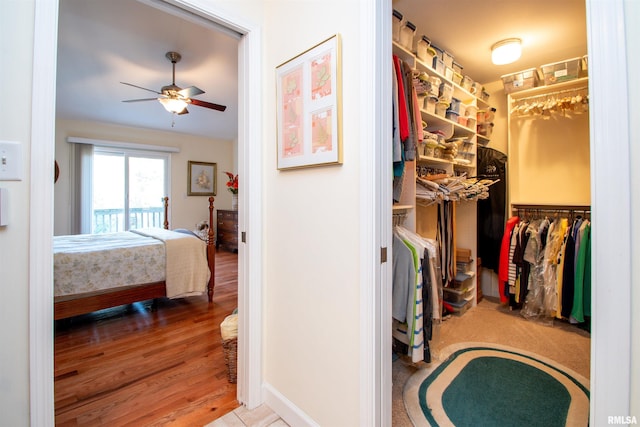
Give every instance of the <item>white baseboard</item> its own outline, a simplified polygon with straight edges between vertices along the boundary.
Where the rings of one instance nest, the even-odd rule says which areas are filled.
[[[294,404],[269,384],[266,382],[263,386],[264,403],[268,406],[288,424],[291,426],[302,427],[319,427],[319,424],[317,423],[303,411]]]

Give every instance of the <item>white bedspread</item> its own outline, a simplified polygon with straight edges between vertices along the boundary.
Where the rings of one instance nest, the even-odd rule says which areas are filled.
[[[164,241],[166,253],[166,277],[165,277],[167,297],[175,298],[199,295],[205,292],[210,275],[210,271],[208,267],[206,252],[206,244],[197,237],[162,229],[148,228],[133,230],[132,232]]]
[[[93,235],[87,234],[60,236],[53,236],[54,268],[54,296],[66,296],[105,290],[120,286],[159,282],[165,279],[165,245],[157,239],[128,232],[119,232]]]
[[[118,287],[166,281],[167,297],[174,298],[203,294],[210,276],[206,255],[206,244],[196,237],[161,229],[145,229],[133,232],[105,233],[107,234],[57,236],[53,237],[54,261],[54,296],[65,296],[105,290]]]

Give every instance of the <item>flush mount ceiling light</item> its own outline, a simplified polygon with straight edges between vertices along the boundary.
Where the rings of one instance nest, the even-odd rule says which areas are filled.
[[[522,49],[521,44],[521,39],[517,38],[510,38],[498,42],[493,45],[491,49],[492,53],[491,57],[492,61],[495,65],[502,65],[514,62],[520,58]]]

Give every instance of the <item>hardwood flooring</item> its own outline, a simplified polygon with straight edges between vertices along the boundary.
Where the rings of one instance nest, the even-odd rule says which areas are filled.
[[[213,302],[209,305],[206,295],[176,300],[162,299],[155,304],[149,301],[102,311],[55,322],[55,420],[57,426],[202,426],[232,411],[239,406],[236,397],[236,385],[229,383],[220,334],[220,324],[237,306],[237,254],[219,251],[216,255],[216,283]]]

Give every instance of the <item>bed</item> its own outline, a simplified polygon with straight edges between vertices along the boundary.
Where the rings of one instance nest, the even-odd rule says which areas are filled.
[[[194,234],[168,230],[168,197],[164,197],[164,228],[150,228],[125,232],[88,235],[54,236],[53,241],[54,263],[54,319],[58,320],[103,309],[161,297],[178,298],[200,295],[207,291],[208,301],[212,301],[215,282],[215,245],[212,226],[204,242]],[[209,224],[213,224],[214,197],[209,197]]]

